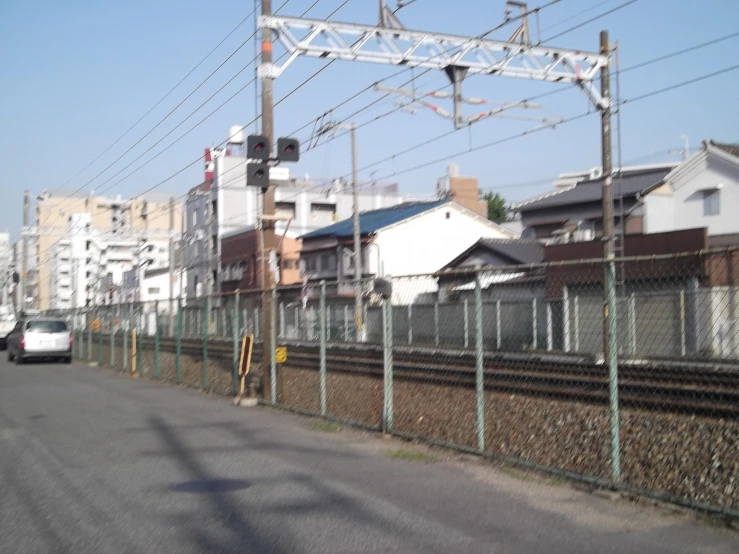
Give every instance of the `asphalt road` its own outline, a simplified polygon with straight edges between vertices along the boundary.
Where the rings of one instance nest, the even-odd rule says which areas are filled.
[[[623,552],[739,552],[737,535],[630,505],[594,497],[562,486],[557,488],[519,480],[478,464],[470,472],[454,462],[424,463],[388,457],[382,438],[315,432],[308,419],[266,408],[236,409],[227,401],[179,388],[126,377],[84,366],[42,365],[14,366],[3,361],[0,366],[0,553],[290,552],[299,553],[405,552],[523,553]]]

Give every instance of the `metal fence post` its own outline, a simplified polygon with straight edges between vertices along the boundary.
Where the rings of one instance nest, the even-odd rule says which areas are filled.
[[[439,346],[439,306],[438,302],[434,302],[434,342],[435,346]]]
[[[115,368],[115,348],[116,330],[114,325],[111,325],[110,336],[110,364],[111,368]]]
[[[537,300],[535,297],[532,301],[532,349],[535,350],[538,348],[538,328],[537,305]]]
[[[208,366],[208,355],[209,311],[209,297],[205,296],[204,300],[203,317],[203,359],[202,370],[201,387],[203,390],[207,388]]]
[[[88,320],[88,332],[87,357],[88,361],[92,361],[92,321],[94,320]]]
[[[635,294],[631,293],[629,300],[629,325],[630,353],[635,356],[637,349],[636,322],[636,309]]]
[[[563,323],[563,341],[564,343],[563,348],[565,352],[569,352],[571,348],[570,323],[570,311],[569,288],[565,285],[563,288],[563,313],[562,317]]]
[[[233,391],[234,395],[237,395],[239,391],[239,384],[238,380],[239,366],[240,328],[239,317],[240,295],[240,291],[237,290],[234,297],[233,316],[232,332],[233,340]]]
[[[158,301],[155,301],[155,330],[154,343],[155,369],[154,378],[159,380],[160,374],[160,337],[159,322]]]
[[[394,419],[393,392],[393,331],[392,298],[384,298],[382,305],[383,332],[384,368],[383,376],[384,378],[383,412],[382,419],[384,433],[392,430]]]
[[[300,322],[300,311],[299,307],[296,306],[294,310],[295,314],[294,313],[296,341],[301,339]]]
[[[579,298],[576,294],[574,297],[573,309],[574,311],[574,333],[575,351],[578,352],[580,351],[580,344],[579,321]]]
[[[285,335],[285,309],[284,302],[280,302],[279,307],[279,338],[284,339]]]
[[[618,386],[617,335],[616,292],[615,263],[612,258],[605,261],[606,299],[604,313],[604,336],[606,359],[609,371],[610,434],[611,444],[612,480],[619,483],[621,476],[620,453],[620,434]]]
[[[343,311],[343,319],[344,339],[345,343],[349,341],[349,306],[345,304]],[[366,317],[363,321],[367,322]]]
[[[483,340],[483,310],[481,284],[480,276],[477,274],[475,280],[475,306],[476,350],[476,426],[478,450],[483,451],[485,447],[484,432],[484,363]]]
[[[320,372],[319,376],[320,398],[320,409],[321,415],[326,415],[327,409],[326,374],[326,352],[327,332],[326,325],[327,321],[326,306],[326,285],[325,281],[321,281],[321,285],[319,309],[319,314],[320,322],[319,326],[320,338]]]
[[[501,316],[501,301],[497,299],[496,304],[496,344],[497,350],[501,350],[502,346],[502,339]]]
[[[255,338],[261,337],[260,336],[260,318],[259,314],[260,310],[258,306],[255,309],[255,318],[254,323],[255,333]]]
[[[464,323],[464,347],[467,348],[469,347],[469,314],[468,301],[465,297],[463,305]]]
[[[176,367],[176,383],[181,383],[182,376],[181,365],[181,356],[182,334],[182,321],[183,317],[182,304],[182,299],[178,296],[177,303],[177,309],[178,311],[177,315],[176,336],[176,357],[175,361]]]
[[[277,404],[277,379],[276,356],[276,335],[275,331],[277,314],[275,309],[277,301],[276,294],[276,289],[272,287],[270,302],[270,324],[271,328],[270,339],[271,341],[270,346],[271,350],[270,355],[270,391],[272,404]]]
[[[128,334],[130,331],[130,310],[127,313],[127,323],[123,331],[123,370],[126,371],[128,370]]]
[[[553,348],[553,316],[552,312],[551,301],[547,301],[546,304],[547,333],[547,350],[552,352]]]
[[[102,366],[103,360],[103,318],[100,316],[98,316],[99,325],[98,330],[98,366]]]
[[[409,304],[407,308],[408,330],[408,345],[412,345],[413,340],[412,325],[412,304]]]
[[[326,340],[328,343],[331,339],[331,313],[330,306],[329,306],[327,307],[326,308]]]
[[[143,346],[142,344],[145,327],[142,323],[143,309],[143,305],[140,305],[137,317],[136,350],[136,355],[137,371],[140,376],[144,376],[144,367],[142,362],[143,350]]]
[[[685,294],[684,290],[680,290],[679,296],[680,316],[680,328],[681,350],[681,355],[684,356],[686,355],[686,329],[685,306]]]

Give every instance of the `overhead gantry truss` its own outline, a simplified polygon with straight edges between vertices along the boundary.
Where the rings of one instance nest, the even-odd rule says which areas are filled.
[[[272,65],[260,68],[260,78],[276,78],[299,56],[304,56],[443,70],[448,73],[452,70],[463,78],[467,74],[482,74],[577,85],[581,87],[595,106],[602,109],[610,105],[610,99],[604,99],[595,85],[600,69],[608,64],[608,56],[604,54],[515,42],[457,36],[438,33],[278,16],[259,17],[259,27],[270,29],[290,55],[281,66]]]

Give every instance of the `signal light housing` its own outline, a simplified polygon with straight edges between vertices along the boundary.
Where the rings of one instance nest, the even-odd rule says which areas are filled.
[[[247,158],[257,160],[267,161],[270,157],[270,144],[267,137],[259,135],[250,135],[247,139]]]
[[[299,150],[300,144],[298,140],[293,138],[287,138],[283,137],[278,139],[277,148],[277,159],[282,162],[298,162],[300,157]]]
[[[269,164],[263,163],[249,163],[246,170],[247,174],[247,186],[253,186],[262,188],[264,190],[268,188],[269,184],[269,171],[270,167]]]

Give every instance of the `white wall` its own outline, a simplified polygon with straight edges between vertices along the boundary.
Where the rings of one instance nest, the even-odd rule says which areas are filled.
[[[739,232],[739,218],[736,213],[739,202],[739,168],[718,156],[700,152],[684,164],[674,175],[669,183],[673,191],[671,196],[662,197],[650,193],[646,198],[646,233],[706,227],[709,235],[727,234]],[[704,216],[703,189],[708,189],[719,184],[723,185],[720,191],[720,214],[711,216]]]
[[[380,231],[374,241],[374,247],[380,249],[380,261],[385,275],[394,277],[406,275],[431,274],[438,270],[481,238],[511,238],[511,236],[494,224],[473,214],[461,207],[450,203],[434,209],[396,225]],[[395,287],[392,300],[403,304],[411,302],[419,294],[436,290],[435,278],[403,280],[401,287]],[[376,252],[371,252],[370,265],[377,265]]]

